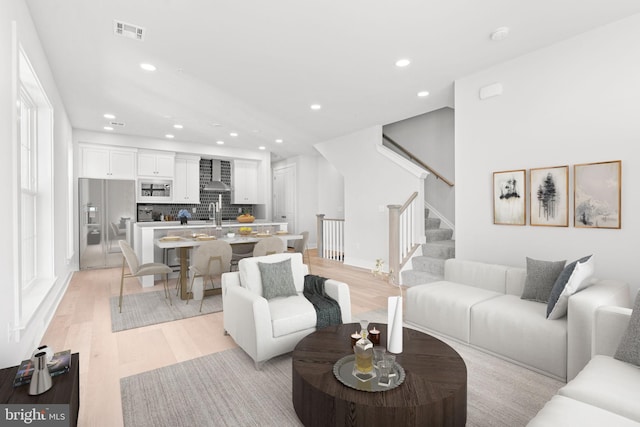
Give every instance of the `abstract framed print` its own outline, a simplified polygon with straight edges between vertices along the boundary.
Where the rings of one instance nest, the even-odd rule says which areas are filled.
[[[512,171],[493,172],[494,211],[494,224],[505,225],[525,225],[525,189],[526,170],[512,170]]]
[[[621,161],[613,161],[583,164],[574,165],[574,226],[580,228],[598,228],[621,229]]]
[[[569,220],[569,203],[568,182],[569,166],[556,166],[558,167],[536,168],[530,170],[530,224],[533,226],[550,226],[567,227]]]

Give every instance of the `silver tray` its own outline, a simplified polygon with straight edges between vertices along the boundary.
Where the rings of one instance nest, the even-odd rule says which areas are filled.
[[[355,355],[351,354],[342,358],[335,363],[333,368],[333,372],[336,378],[344,385],[360,391],[373,392],[378,392],[387,391],[395,388],[404,382],[406,374],[401,365],[396,362],[393,371],[395,375],[391,377],[391,383],[387,386],[378,384],[378,380],[379,374],[376,367],[377,377],[367,381],[362,381],[353,375],[353,370],[355,362]]]

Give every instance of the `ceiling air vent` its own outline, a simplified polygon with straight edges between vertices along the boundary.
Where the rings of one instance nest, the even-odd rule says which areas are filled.
[[[114,34],[116,35],[134,39],[136,40],[143,41],[145,34],[145,28],[131,24],[126,23],[121,21],[114,20]]]
[[[125,125],[126,124],[122,122],[118,122],[112,121],[108,123],[112,126],[120,127],[124,127]]]

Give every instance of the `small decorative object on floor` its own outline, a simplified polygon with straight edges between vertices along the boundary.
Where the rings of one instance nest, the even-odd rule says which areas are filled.
[[[182,225],[188,224],[187,223],[188,219],[191,219],[191,214],[188,210],[184,209],[181,209],[178,214],[178,218],[179,218]]]
[[[31,378],[29,391],[29,395],[39,395],[49,390],[52,386],[52,382],[51,375],[48,368],[47,361],[47,354],[44,350],[37,353],[31,358],[34,365],[34,370]]]
[[[376,372],[373,365],[373,343],[368,338],[367,333],[367,329],[369,322],[366,320],[360,320],[361,330],[361,334],[362,338],[357,341],[354,347],[355,359],[355,363],[353,369],[353,374],[359,381],[368,381],[376,377]]]

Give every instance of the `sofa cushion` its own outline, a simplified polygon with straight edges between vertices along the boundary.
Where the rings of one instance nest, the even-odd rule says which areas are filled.
[[[512,295],[521,296],[523,292],[526,279],[526,269],[517,267],[509,267],[506,272],[506,276],[505,293]]]
[[[489,264],[481,262],[462,260],[453,258],[445,261],[445,265],[444,280],[450,282],[481,288],[486,290],[503,294],[505,293],[505,278],[508,267],[501,265]]]
[[[287,335],[310,328],[315,329],[316,325],[316,312],[312,304],[302,295],[285,297],[277,297],[268,301],[268,304],[271,316],[273,335],[274,338]]]
[[[258,257],[251,257],[241,259],[238,264],[241,285],[256,294],[263,296],[262,281],[260,271],[257,263],[261,262],[265,263],[278,262],[282,261],[286,259],[291,259],[291,267],[295,286],[297,292],[302,292],[304,288],[304,278],[305,272],[304,265],[302,261],[302,254],[298,253],[281,253]]]
[[[521,299],[546,303],[548,302],[551,291],[556,280],[565,267],[566,260],[560,261],[547,261],[537,260],[527,257],[526,260],[526,279]]]
[[[595,355],[577,376],[565,386],[560,389],[558,393],[563,396],[569,397],[621,415],[640,423],[640,385],[640,370],[637,366],[620,361],[608,356]],[[607,425],[617,425],[611,423]]]
[[[567,314],[569,297],[588,286],[590,282],[588,279],[593,275],[594,269],[594,257],[590,256],[577,261],[568,279],[550,312],[549,307],[552,303],[551,297],[547,306],[547,317],[551,320],[555,320],[563,317]],[[558,287],[563,285],[557,283]],[[556,285],[554,284],[554,292]]]
[[[551,398],[531,421],[527,425],[527,427],[600,427],[605,426],[628,427],[639,427],[640,424],[609,411],[566,397],[557,395]]]
[[[640,366],[640,291],[636,297],[632,313],[626,330],[614,356],[614,358],[625,362]]]
[[[284,297],[297,295],[291,268],[291,258],[279,262],[269,263],[258,262],[258,266],[260,271],[264,298],[269,299],[276,297]]]
[[[560,378],[566,378],[567,356],[567,323],[565,318],[554,323],[546,320],[546,304],[521,299],[516,295],[504,295],[499,297],[487,300],[475,305],[471,308],[470,343],[477,346],[548,373]]]
[[[448,281],[440,281],[411,287],[406,292],[406,313],[405,320],[460,340],[464,342],[469,342],[469,323],[471,307],[480,302],[500,296],[504,294]]]

